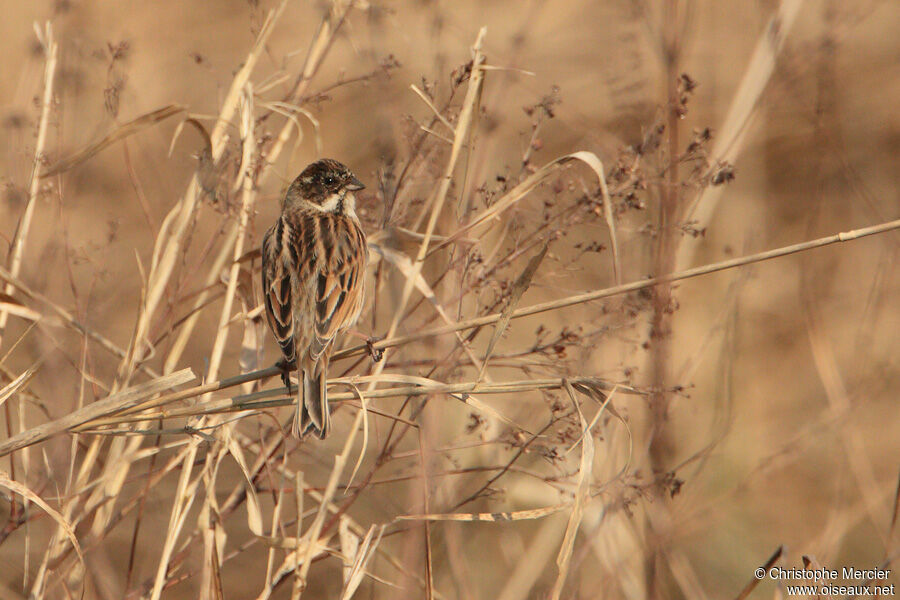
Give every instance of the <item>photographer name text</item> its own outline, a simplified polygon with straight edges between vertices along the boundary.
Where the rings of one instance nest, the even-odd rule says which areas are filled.
[[[890,577],[891,569],[861,569],[849,567],[844,567],[839,570],[823,568],[811,569],[772,567],[765,574],[773,580],[803,580],[814,581],[843,579],[844,580],[884,580]]]

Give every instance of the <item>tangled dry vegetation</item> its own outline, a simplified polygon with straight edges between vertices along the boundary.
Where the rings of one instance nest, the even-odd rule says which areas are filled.
[[[579,585],[570,574],[594,559],[584,536],[630,547],[647,535],[632,524],[634,508],[680,490],[683,478],[667,458],[663,428],[670,399],[688,392],[666,373],[673,282],[900,227],[898,221],[694,269],[678,270],[689,262],[721,189],[733,179],[737,141],[765,82],[751,78],[715,137],[708,128],[679,137],[677,122],[689,108],[697,83],[688,74],[674,73],[668,104],[645,126],[642,142],[623,148],[610,165],[594,154],[572,147],[570,155],[542,158],[542,132],[552,127],[560,90],[550,90],[518,114],[530,134],[508,169],[467,182],[476,165],[468,164],[475,145],[494,143],[480,100],[498,69],[483,53],[484,29],[472,45],[470,61],[453,68],[446,81],[424,81],[408,91],[420,98],[426,117],[407,118],[405,151],[367,179],[359,208],[370,238],[369,302],[354,337],[335,356],[330,396],[337,423],[328,441],[295,441],[285,434],[292,397],[279,383],[258,292],[260,198],[273,202],[279,187],[275,165],[293,166],[299,136],[319,136],[316,114],[336,87],[368,85],[391,76],[399,61],[386,56],[378,69],[333,84],[320,84],[319,70],[354,3],[334,2],[310,46],[301,70],[255,80],[254,71],[285,4],[267,14],[215,117],[193,114],[175,104],[119,125],[98,143],[50,162],[45,139],[54,111],[57,44],[49,26],[38,31],[45,59],[35,171],[2,279],[1,361],[7,439],[0,443],[8,470],[0,476],[9,507],[0,543],[21,545],[25,588],[31,597],[91,597],[105,568],[118,574],[122,594],[129,599],[181,593],[206,598],[237,597],[235,589],[261,597],[533,597],[535,582],[544,577],[547,597],[572,597]],[[201,138],[196,172],[162,222],[155,226],[152,261],[141,264],[141,298],[122,298],[123,305],[139,305],[128,345],[120,345],[20,277],[22,263],[33,259],[27,241],[36,201],[42,194],[59,194],[65,175],[105,149],[164,122],[179,121],[172,146]],[[39,358],[23,373],[2,365],[27,337],[76,332],[79,350],[66,356],[82,377],[71,410],[61,415],[57,400],[33,394],[28,384],[40,377],[50,377]],[[473,564],[503,550],[503,529],[529,522],[542,525],[513,570],[472,577]],[[598,373],[593,359],[602,345],[615,344],[653,353],[653,376],[634,379],[634,365],[620,363]],[[623,274],[620,255],[622,231],[652,249],[652,279]],[[110,47],[106,110],[117,116],[121,84],[114,67],[128,46]],[[203,373],[183,367],[187,347],[206,349]],[[116,558],[104,568],[92,565],[92,554],[104,549]],[[210,318],[216,324],[209,340],[199,336],[198,321]],[[95,377],[99,363],[115,364],[114,377]],[[755,58],[757,76],[775,56]],[[9,319],[27,324],[14,340]],[[201,240],[205,219],[214,234]]]

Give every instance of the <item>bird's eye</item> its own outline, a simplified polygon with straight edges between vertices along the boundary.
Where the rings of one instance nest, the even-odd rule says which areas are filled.
[[[330,176],[325,176],[324,181],[325,184],[331,186],[329,185],[334,185],[335,181],[334,177],[329,175]]]

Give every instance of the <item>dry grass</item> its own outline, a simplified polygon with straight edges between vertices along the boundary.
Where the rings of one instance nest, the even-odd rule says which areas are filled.
[[[752,578],[757,565],[890,568],[897,552],[897,361],[897,213],[891,194],[897,122],[848,128],[861,113],[890,114],[889,104],[853,92],[897,46],[865,43],[898,10],[879,2],[852,10],[834,3],[789,1],[752,9],[753,33],[718,3],[583,3],[445,7],[337,0],[320,5],[256,2],[217,14],[218,45],[205,43],[207,16],[174,4],[152,15],[57,2],[52,24],[42,25],[3,125],[12,140],[4,174],[3,234],[9,248],[0,271],[0,407],[7,431],[0,443],[0,598],[680,598],[746,597],[782,592],[785,583]],[[322,152],[347,162],[368,185],[359,208],[370,237],[370,297],[357,331],[335,356],[330,392],[336,424],[329,440],[297,442],[286,435],[294,393],[281,387],[259,300],[257,246],[292,175]],[[702,66],[707,50],[735,53],[738,69]],[[122,37],[101,38],[101,21],[128,19]],[[871,69],[850,69],[841,61],[867,52]],[[190,51],[168,49],[166,35],[189,41]],[[95,10],[99,29],[75,35]],[[576,54],[589,40],[601,58]],[[39,17],[19,8],[19,26]]]

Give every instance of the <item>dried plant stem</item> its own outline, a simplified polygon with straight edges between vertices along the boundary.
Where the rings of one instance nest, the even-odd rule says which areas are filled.
[[[252,84],[248,81],[242,96],[241,111],[242,161],[235,187],[242,189],[242,203],[236,240],[234,244],[234,258],[229,273],[225,297],[210,361],[209,378],[216,380],[224,351],[241,265],[239,261],[242,255],[249,221],[256,199],[254,169],[256,146],[254,123],[254,97]],[[210,598],[216,597],[215,593],[221,585],[219,570],[220,566],[215,540],[215,528],[219,527],[218,505],[215,501],[215,476],[218,471],[217,467],[229,449],[226,444],[216,444],[208,454],[204,475],[206,492],[203,513],[208,515],[211,526],[204,529],[205,542],[204,547],[203,576],[204,585],[202,591]],[[230,425],[223,425],[227,430]]]
[[[228,325],[231,318],[232,307],[239,277],[240,264],[239,260],[243,253],[249,219],[255,203],[254,179],[252,171],[252,164],[256,147],[252,123],[253,115],[253,91],[249,80],[245,87],[244,100],[246,104],[242,111],[243,156],[242,163],[244,170],[239,176],[239,183],[243,188],[241,209],[233,253],[233,261],[230,266],[223,307],[220,316],[216,336],[211,353],[208,379],[216,380],[228,335]]]
[[[832,343],[829,339],[824,326],[818,299],[811,289],[808,280],[801,284],[801,298],[806,305],[805,316],[810,346],[814,364],[821,380],[830,409],[835,413],[849,413],[852,409],[851,395],[841,371],[841,366]],[[879,485],[876,470],[865,449],[865,440],[857,425],[851,421],[836,429],[836,434],[842,446],[871,523],[875,525],[882,544],[887,552],[890,547],[890,541],[879,527],[885,507],[878,501],[879,493]]]
[[[292,399],[282,390],[265,391],[232,399],[214,400],[200,406],[155,413],[146,413],[132,419],[127,416],[153,408],[276,375],[281,372],[275,366],[144,401],[133,405],[121,401],[107,407],[107,412],[101,417],[87,413],[97,402],[62,418],[69,421],[68,425],[57,420],[23,433],[0,444],[0,456],[22,447],[46,439],[47,435],[35,435],[39,430],[74,431],[130,421],[196,415],[202,412],[218,412],[287,405]],[[519,318],[653,286],[663,282],[677,281],[759,262],[837,243],[850,241],[900,228],[900,219],[877,225],[841,233],[760,253],[711,264],[657,278],[649,279],[577,295],[516,310],[511,318]],[[472,382],[429,386],[412,386],[374,390],[367,393],[367,398],[377,398],[436,393],[504,393],[561,386],[561,379],[534,379],[515,382],[489,383]],[[494,314],[459,322],[452,326],[436,328],[413,335],[394,338],[375,343],[375,347],[387,347],[405,344],[418,339],[485,325],[498,321],[502,315]],[[336,401],[355,399],[355,393],[344,392],[332,394],[331,398]],[[150,382],[162,385],[160,389],[173,388],[176,383],[166,380]],[[342,353],[345,357],[363,351],[365,346]],[[356,381],[377,380],[377,375],[370,378],[357,378]],[[585,378],[593,384],[605,384],[600,380]],[[279,401],[267,399],[278,395],[284,396]],[[581,381],[577,378],[573,378],[573,385]],[[109,419],[106,415],[119,415]]]
[[[209,297],[213,292],[212,286],[220,281],[220,275],[223,269],[228,263],[232,248],[238,235],[239,223],[235,223],[230,229],[223,240],[218,254],[209,269],[204,288],[196,298],[189,315],[179,329],[178,334],[167,355],[163,370],[165,372],[172,372],[180,360],[189,340],[193,334],[194,328],[200,315],[200,309],[208,303]]]
[[[683,108],[679,89],[680,67],[687,7],[681,0],[666,0],[663,9],[662,54],[665,70],[666,92],[665,114],[666,126],[666,159],[665,176],[658,185],[659,210],[656,225],[656,242],[653,259],[653,273],[658,277],[667,275],[675,270],[675,253],[681,239],[678,226],[683,213],[681,182],[679,173],[680,125]],[[676,453],[668,424],[670,393],[669,375],[671,359],[673,316],[672,282],[664,282],[652,289],[652,312],[650,329],[649,364],[652,392],[648,402],[650,413],[648,425],[648,466],[652,473],[663,473],[667,470],[666,458]],[[660,542],[654,538],[648,526],[645,543],[645,587],[650,598],[659,595],[659,571]]]
[[[750,255],[697,267],[631,283],[574,295],[557,300],[537,304],[512,311],[511,319],[515,319],[643,289],[670,282],[678,281],[760,262],[838,243],[845,242],[898,229],[900,229],[900,219],[872,226],[849,231]],[[418,340],[494,323],[502,319],[502,313],[495,313],[458,322],[452,325],[437,327],[412,334],[385,339],[373,344],[374,348],[381,349],[402,345]],[[360,345],[334,354],[334,360],[365,352],[366,346]]]
[[[602,413],[600,410],[589,425],[582,412],[573,387],[567,380],[565,386],[571,400],[578,415],[583,434],[580,442],[582,447],[582,454],[573,506],[557,558],[558,575],[551,592],[550,599],[559,600],[568,574],[576,535],[581,526],[585,507],[590,498],[590,487],[593,480],[592,472],[594,459],[594,441],[591,429]]]
[[[426,444],[422,427],[416,427],[419,456],[420,482],[422,486],[423,504],[423,512],[427,515],[430,511],[430,497],[431,493],[430,484],[429,464],[426,455]],[[426,591],[426,600],[433,600],[435,592],[434,588],[431,522],[427,520],[423,522],[425,555],[424,559]]]
[[[338,1],[334,2],[329,13],[323,20],[307,54],[302,71],[295,82],[292,90],[285,99],[285,104],[296,104],[306,92],[313,77],[318,71],[341,26],[356,2],[350,0],[346,3]],[[295,122],[291,119],[287,119],[271,148],[265,154],[265,161],[258,178],[260,184],[265,183],[271,168],[279,158],[290,136],[290,131]],[[298,128],[298,135],[302,132]]]
[[[256,148],[253,121],[253,96],[252,85],[247,79],[241,94],[242,171],[238,174],[238,183],[242,188],[242,204],[237,234],[225,297],[210,358],[208,379],[217,379],[228,335],[229,323],[239,276],[240,264],[248,222],[256,198],[253,173],[253,161]],[[191,470],[201,438],[192,438],[182,466],[183,471],[176,492],[177,501],[173,505],[166,537],[151,598],[158,600],[165,582],[170,557],[192,501],[186,500],[189,489],[197,485],[189,483]],[[212,555],[216,544],[208,543],[204,545],[206,558],[203,563],[204,580],[213,585],[218,579],[213,572],[218,573],[218,558]],[[211,474],[226,450],[225,445],[219,445],[207,455],[207,463],[202,475],[208,491],[214,487]],[[208,514],[212,509],[208,493],[203,510]]]
[[[165,418],[177,418],[209,414],[253,410],[291,405],[292,396],[285,389],[273,389],[231,398],[213,400],[188,407],[135,415],[125,415],[102,419],[78,426],[74,431],[81,431],[98,427]],[[505,394],[547,389],[560,389],[563,385],[563,378],[541,378],[489,383],[475,381],[454,383],[439,383],[375,389],[365,393],[367,399],[393,398],[437,394]],[[577,377],[569,379],[575,385],[585,385],[604,390],[612,390],[616,384],[590,377]],[[335,402],[354,400],[358,397],[350,392],[329,393],[329,400]],[[624,393],[641,394],[639,390],[618,384],[618,389]],[[330,380],[329,384],[343,381]],[[368,378],[359,378],[362,382]]]
[[[92,403],[61,418],[20,433],[4,441],[0,446],[0,456],[4,456],[18,449],[38,443],[58,433],[67,431],[84,423],[108,414],[112,411],[129,407],[146,398],[166,389],[183,384],[194,379],[194,375],[188,368],[178,372],[132,388],[125,389],[102,400]]]
[[[401,320],[404,316],[412,291],[421,275],[422,270],[439,217],[446,200],[460,154],[469,139],[469,132],[473,122],[477,118],[484,79],[482,45],[487,30],[482,26],[472,48],[473,57],[467,92],[454,130],[453,141],[448,160],[438,187],[431,201],[431,209],[425,232],[412,267],[404,273],[406,278],[402,293],[395,309],[391,323],[388,329],[387,337],[394,336]],[[434,596],[431,567],[430,526],[426,523],[424,529],[426,549],[425,569],[426,597],[430,598]],[[383,370],[387,362],[383,360],[375,365],[374,374],[376,378]],[[372,380],[367,389],[367,397],[373,391],[376,381]],[[423,478],[422,484],[424,493],[428,495],[428,480]],[[477,365],[478,361],[473,358],[473,363]]]
[[[277,375],[281,371],[276,367],[269,368],[149,399],[133,405],[127,398],[126,392],[143,388],[143,386],[154,385],[154,389],[162,392],[194,378],[188,369],[152,381],[137,388],[130,388],[102,400],[86,406],[55,421],[49,422],[6,440],[0,446],[0,456],[4,456],[10,452],[15,451],[24,441],[26,445],[41,442],[56,433],[67,430],[65,423],[59,429],[61,421],[89,424],[91,428],[107,424],[115,424],[120,422],[119,417],[106,420],[108,415],[127,415],[187,399],[200,396],[208,393]],[[185,380],[179,379],[186,373],[191,376]],[[116,400],[107,404],[98,404],[112,399]],[[36,437],[33,441],[27,441],[31,435]],[[76,429],[88,428],[77,424]],[[97,418],[98,413],[105,416]]]
[[[174,229],[165,238],[165,243],[160,246],[166,227],[161,230],[156,247],[162,251],[149,276],[147,294],[127,356],[120,368],[120,380],[127,381],[135,363],[143,357],[151,320],[160,301],[176,264],[178,255],[181,251],[184,238],[192,217],[200,191],[199,176],[195,174],[182,201],[172,209],[166,219]],[[225,132],[235,114],[245,85],[248,81],[278,20],[286,5],[287,0],[283,0],[276,9],[270,11],[249,54],[234,78],[210,137],[213,163],[218,162],[224,150]]]
[[[410,296],[415,285],[415,278],[419,276],[440,214],[446,199],[459,156],[468,137],[469,128],[477,111],[477,105],[480,98],[484,75],[482,67],[483,59],[481,48],[487,29],[482,27],[473,46],[474,57],[466,97],[454,132],[453,143],[444,173],[431,204],[431,211],[424,236],[419,248],[411,273],[407,276],[403,291],[387,335],[393,336],[405,311]]]
[[[234,430],[235,438],[242,446],[256,454],[258,458],[251,471],[247,475],[249,481],[255,481],[266,466],[268,461],[284,440],[283,434],[279,431],[274,432],[264,444],[257,440],[247,437],[238,430]],[[364,536],[367,529],[345,513],[332,501],[326,502],[323,493],[313,488],[306,488],[302,491],[318,504],[326,504],[328,512],[333,514],[334,518],[346,523],[352,532],[359,536]],[[411,572],[396,557],[383,547],[378,547],[377,551],[380,556],[385,559],[400,573],[407,577],[417,581],[421,589],[425,588],[424,580],[416,574]],[[244,486],[240,484],[222,505],[221,511],[224,516],[233,511],[246,496]],[[299,472],[292,471],[283,463],[273,465],[269,465],[286,480],[298,480]],[[301,478],[300,485],[295,485],[295,489],[299,490],[303,487]],[[326,532],[330,528],[327,522],[323,528]],[[303,495],[298,493],[298,497]]]
[[[58,46],[54,38],[52,28],[49,22],[45,26],[42,42],[46,58],[44,73],[44,91],[41,103],[41,112],[36,142],[29,188],[29,195],[25,210],[16,232],[9,261],[9,273],[14,278],[18,276],[21,268],[25,247],[40,189],[39,171],[44,159],[44,152],[50,115],[52,111],[54,82],[58,53]],[[9,313],[4,309],[0,309],[0,344]],[[16,289],[8,280],[4,290],[9,296]]]
[[[717,169],[720,161],[735,162],[743,149],[743,142],[760,99],[775,70],[776,61],[803,5],[804,0],[781,0],[779,6],[761,33],[752,57],[736,90],[723,122],[719,128],[711,154],[710,169]],[[706,186],[693,201],[685,213],[686,219],[693,221],[698,229],[705,228],[711,220],[720,199],[725,190],[725,186]],[[681,268],[691,263],[700,246],[699,240],[687,239],[678,248],[676,268]]]
[[[306,583],[314,552],[322,530],[329,505],[332,501],[337,489],[340,478],[353,446],[355,438],[365,416],[365,411],[360,409],[350,429],[342,451],[335,459],[333,468],[320,502],[315,518],[304,536],[306,545],[303,559],[299,574],[301,589],[305,589]]]

